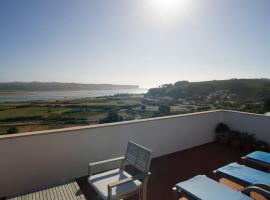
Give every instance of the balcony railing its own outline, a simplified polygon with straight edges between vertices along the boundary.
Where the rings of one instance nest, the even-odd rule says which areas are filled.
[[[0,171],[0,197],[8,196],[12,194],[20,193],[30,191],[35,188],[45,187],[87,175],[87,169],[88,163],[122,155],[128,140],[134,141],[152,150],[155,158],[157,157],[193,147],[210,142],[214,140],[214,130],[216,125],[220,122],[226,123],[233,129],[255,133],[257,138],[262,139],[270,144],[270,117],[259,115],[244,113],[219,110],[215,111],[198,113],[140,120],[93,126],[36,132],[4,136],[0,136],[0,156],[1,160]]]

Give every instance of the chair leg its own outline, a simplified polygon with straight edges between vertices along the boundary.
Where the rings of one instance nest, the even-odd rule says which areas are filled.
[[[140,189],[139,192],[139,200],[142,200],[142,189]]]
[[[142,192],[142,200],[147,200],[147,190],[148,178],[150,177],[146,176],[148,177],[145,177],[143,181]]]

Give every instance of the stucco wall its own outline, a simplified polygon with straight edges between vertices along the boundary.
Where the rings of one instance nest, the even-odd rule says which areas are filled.
[[[214,137],[214,129],[217,123],[221,121],[221,112],[216,111],[151,119],[134,121],[130,122],[116,123],[112,125],[103,125],[88,127],[59,130],[48,131],[24,134],[23,136],[9,136],[0,137],[0,156],[1,160],[0,169],[0,197],[6,196],[12,194],[30,191],[35,188],[42,187],[86,175],[88,163],[91,162],[119,156],[123,154],[128,140],[136,142],[152,150],[155,157],[167,154],[199,145],[213,141]]]

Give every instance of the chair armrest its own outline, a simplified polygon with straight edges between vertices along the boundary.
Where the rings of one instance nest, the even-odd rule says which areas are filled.
[[[246,156],[240,158],[242,159],[242,160],[245,165],[249,163],[255,164],[264,168],[266,168],[267,171],[270,172],[270,164],[259,161],[252,159],[251,159]]]
[[[130,177],[130,178],[123,179],[119,181],[115,182],[112,183],[107,186],[110,188],[117,187],[117,186],[131,182],[135,180],[143,179],[144,178],[152,174],[149,172],[147,173],[145,173]]]
[[[89,172],[88,170],[90,177],[93,173],[93,170],[95,167],[102,166],[115,163],[116,162],[122,161],[126,158],[124,157],[116,157],[118,158],[114,158],[101,161],[90,163],[89,164],[88,168]]]
[[[108,196],[111,197],[112,195],[112,188],[117,187],[117,186],[125,184],[133,181],[136,180],[142,179],[147,177],[152,174],[149,172],[147,173],[145,173],[134,176],[124,179],[121,180],[110,184],[108,184]]]
[[[241,191],[243,193],[249,196],[250,196],[251,191],[252,192],[255,192],[263,196],[268,199],[270,199],[270,191],[267,190],[256,186],[250,186],[248,187],[247,187]]]

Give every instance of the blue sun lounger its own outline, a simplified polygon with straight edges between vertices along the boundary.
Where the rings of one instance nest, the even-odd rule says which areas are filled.
[[[245,161],[243,162],[248,162],[256,164],[266,168],[270,169],[270,153],[259,151],[254,151],[254,152],[247,155],[241,158]]]
[[[181,182],[175,185],[175,186],[174,190],[179,194],[181,193],[186,197],[189,199],[196,200],[247,200],[251,200],[253,199],[246,195],[245,194],[248,194],[252,191],[247,188],[244,194],[241,192],[236,191],[203,175],[198,175],[186,181]],[[180,197],[180,195],[177,195],[176,199]],[[257,189],[253,187],[252,192],[254,188],[255,190]]]
[[[244,186],[255,185],[259,184],[268,186],[270,189],[270,173],[258,170],[236,163],[231,163],[214,171],[214,173],[221,177],[223,177],[233,181],[240,184]]]

